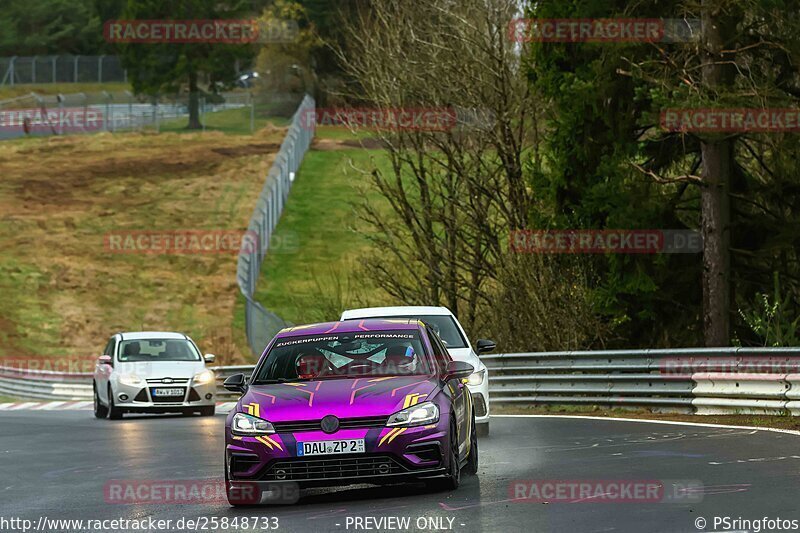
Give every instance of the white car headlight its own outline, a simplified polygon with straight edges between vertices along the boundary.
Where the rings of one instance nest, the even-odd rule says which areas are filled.
[[[134,374],[124,374],[119,376],[118,380],[121,384],[129,386],[137,386],[143,383],[142,379],[138,376]]]
[[[478,386],[482,384],[485,378],[486,372],[485,369],[480,371],[472,373],[467,380],[467,384],[473,386]]]
[[[425,402],[420,404],[397,412],[391,415],[386,425],[389,426],[405,426],[407,427],[437,423],[439,419],[439,410],[437,405],[431,402]]]
[[[193,377],[193,383],[200,385],[211,383],[215,380],[215,374],[209,370],[204,371],[197,374]]]
[[[234,415],[231,424],[231,432],[235,435],[242,435],[247,436],[271,434],[275,433],[275,429],[271,423],[265,420],[243,413],[238,413]]]

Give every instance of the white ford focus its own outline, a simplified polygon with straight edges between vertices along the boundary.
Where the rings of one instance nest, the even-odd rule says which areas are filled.
[[[488,436],[489,432],[490,404],[489,400],[488,373],[485,364],[479,359],[478,354],[490,352],[495,349],[495,344],[492,340],[478,339],[474,350],[463,328],[451,311],[445,307],[417,306],[397,306],[354,309],[344,311],[341,316],[341,320],[355,320],[371,318],[416,318],[429,324],[444,342],[452,358],[457,361],[463,361],[472,365],[475,371],[468,380],[467,385],[472,395],[475,408],[476,426],[478,436]]]
[[[155,413],[178,412],[187,414],[198,412],[206,417],[215,413],[216,382],[214,373],[204,365],[214,361],[215,356],[211,354],[202,355],[194,342],[184,334],[167,332],[129,332],[115,334],[109,340],[103,353],[96,364],[93,381],[94,395],[94,414],[98,418],[120,419],[124,413]]]

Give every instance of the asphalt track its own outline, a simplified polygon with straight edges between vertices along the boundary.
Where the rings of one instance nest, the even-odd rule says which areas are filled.
[[[800,483],[800,435],[742,429],[563,418],[493,418],[491,436],[480,441],[481,464],[478,477],[463,477],[460,489],[454,492],[430,492],[421,485],[316,490],[305,493],[297,504],[243,509],[232,508],[222,501],[195,504],[108,504],[103,487],[111,480],[178,480],[219,479],[221,475],[223,417],[128,416],[121,421],[95,420],[89,412],[9,411],[0,414],[0,517],[30,519],[36,524],[40,517],[70,519],[166,519],[249,516],[278,517],[279,531],[366,531],[355,527],[355,517],[410,517],[412,531],[506,532],[629,531],[698,531],[694,521],[701,517],[707,521],[705,531],[713,531],[713,517],[800,519],[797,490]],[[695,481],[689,502],[603,502],[590,498],[570,503],[514,501],[508,486],[516,480],[665,480]],[[419,519],[440,518],[439,529],[416,528]]]

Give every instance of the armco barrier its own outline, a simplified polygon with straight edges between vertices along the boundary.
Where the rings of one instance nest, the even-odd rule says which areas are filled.
[[[489,370],[491,401],[495,409],[505,406],[547,405],[639,406],[699,414],[800,414],[800,348],[699,348],[701,349],[523,353],[488,355],[482,357]],[[26,371],[0,366],[0,394],[24,398],[60,400],[91,400],[91,374],[65,374],[36,370]],[[253,366],[210,367],[216,372],[219,400],[233,400],[238,396],[221,388],[223,380],[236,373],[251,374]]]
[[[0,394],[25,399],[43,399],[57,401],[71,401],[92,400],[92,373],[65,373],[41,370],[23,369],[16,367],[0,366]],[[236,398],[237,394],[225,390],[222,386],[223,381],[231,375],[242,372],[249,375],[254,368],[251,364],[242,366],[208,367],[215,372],[217,383],[217,395],[220,400]]]
[[[91,374],[66,374],[40,370],[34,371],[28,370],[22,371],[16,368],[0,367],[0,394],[15,397],[36,399],[59,400],[92,400]]]
[[[800,414],[800,348],[731,348],[660,350],[631,350],[529,353],[487,355],[482,358],[488,369],[492,405],[496,408],[505,405],[566,405],[639,406],[703,414]]]

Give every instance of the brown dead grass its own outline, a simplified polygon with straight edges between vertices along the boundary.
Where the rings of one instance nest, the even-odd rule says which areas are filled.
[[[98,354],[109,335],[120,330],[159,329],[185,331],[206,351],[217,353],[221,363],[244,361],[242,334],[231,329],[237,295],[235,254],[197,255],[153,255],[108,253],[102,236],[112,230],[245,229],[284,131],[277,128],[247,136],[229,136],[215,132],[192,134],[106,134],[11,141],[0,144],[0,277],[0,355],[41,354]]]

